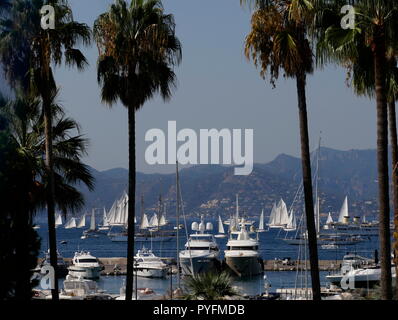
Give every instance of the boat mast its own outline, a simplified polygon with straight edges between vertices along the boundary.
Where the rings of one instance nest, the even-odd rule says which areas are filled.
[[[176,217],[177,231],[176,238],[177,244],[176,242],[177,256],[177,282],[178,290],[180,287],[180,268],[179,249],[179,215],[180,205],[180,201],[179,194],[180,196],[179,185],[179,176],[178,165],[178,161],[176,161]]]
[[[319,141],[317,153],[317,165],[316,170],[315,189],[315,198],[316,214],[316,218],[315,216],[316,222],[316,230],[318,235],[319,235],[320,229],[320,214],[318,189],[319,171],[319,164],[320,152],[321,142],[321,138],[320,136]]]

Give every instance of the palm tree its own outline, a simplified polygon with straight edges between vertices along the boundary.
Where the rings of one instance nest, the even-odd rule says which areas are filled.
[[[398,5],[395,1],[381,0],[357,0],[351,2],[355,7],[356,24],[354,29],[343,30],[340,26],[340,20],[332,18],[331,9],[336,9],[335,3],[330,4],[330,1],[323,1],[326,9],[320,16],[321,35],[320,40],[320,46],[326,55],[330,55],[331,59],[335,60],[344,65],[351,63],[359,65],[358,61],[372,61],[367,66],[373,66],[372,72],[368,73],[373,81],[375,90],[377,117],[377,152],[379,195],[379,206],[381,266],[381,294],[383,299],[392,299],[391,274],[391,261],[390,256],[391,248],[389,227],[390,223],[389,187],[388,168],[388,85],[387,81],[388,75],[388,48],[397,48],[398,40]]]
[[[22,90],[28,89],[29,94],[41,96],[44,118],[45,146],[45,160],[48,189],[47,200],[50,260],[52,266],[56,271],[57,267],[55,221],[54,213],[55,209],[55,179],[53,167],[54,165],[52,139],[51,97],[55,94],[56,90],[51,64],[59,65],[64,61],[67,66],[75,66],[82,71],[87,63],[83,53],[74,47],[81,42],[86,45],[90,44],[91,34],[88,25],[78,23],[73,20],[72,11],[66,0],[39,0],[35,1],[21,0],[13,0],[10,10],[6,18],[1,20],[0,55],[7,78],[13,87]],[[55,10],[55,29],[42,30],[40,20],[40,10],[44,4],[52,5]],[[52,292],[53,299],[58,299],[58,284],[55,280],[55,288]]]
[[[17,96],[16,100],[0,103],[0,117],[7,125],[6,133],[9,147],[13,151],[7,157],[9,165],[1,169],[0,175],[4,177],[3,172],[6,176],[7,186],[1,188],[2,194],[6,197],[2,207],[1,225],[2,229],[2,239],[11,243],[8,250],[1,250],[1,259],[8,260],[7,267],[16,270],[10,273],[10,279],[1,282],[7,292],[1,292],[0,295],[7,298],[26,299],[31,298],[31,271],[36,265],[40,242],[36,233],[32,228],[33,224],[33,217],[37,211],[45,207],[48,190],[47,191],[46,173],[44,160],[45,150],[45,141],[41,100]],[[93,179],[87,167],[79,160],[86,152],[87,140],[80,135],[77,123],[71,119],[65,117],[60,106],[53,103],[52,107],[54,124],[53,135],[55,174],[55,201],[59,209],[64,213],[81,209],[85,201],[75,185],[84,183],[89,189],[93,189]],[[10,285],[11,281],[15,281],[15,286]],[[13,217],[10,222],[7,214]],[[15,260],[12,251],[15,247]]]
[[[173,15],[165,14],[160,0],[132,0],[129,6],[125,0],[117,0],[108,11],[99,16],[94,25],[94,35],[100,54],[98,60],[98,81],[102,89],[102,100],[111,106],[119,99],[128,110],[129,160],[129,185],[128,228],[126,300],[132,300],[133,275],[134,237],[136,162],[135,161],[135,112],[141,108],[145,102],[159,92],[163,99],[169,99],[171,95],[171,90],[175,85],[175,75],[172,68],[181,61],[181,44],[175,35],[175,25]]]
[[[313,300],[320,300],[320,285],[317,246],[317,234],[315,226],[312,183],[309,144],[306,95],[306,77],[313,72],[313,64],[312,50],[308,40],[306,23],[311,17],[312,6],[310,1],[263,0],[265,1],[256,1],[256,11],[252,14],[251,31],[246,38],[245,49],[245,54],[248,59],[252,59],[255,65],[261,68],[261,75],[264,79],[269,72],[270,82],[274,87],[281,69],[287,77],[296,79],[300,128],[302,167],[306,218],[308,234]]]
[[[66,117],[61,106],[55,103],[55,96],[51,105],[53,124],[52,128],[55,188],[55,202],[57,206],[64,214],[80,210],[84,205],[84,199],[81,193],[77,190],[76,185],[84,184],[92,191],[94,187],[94,178],[90,172],[89,167],[81,162],[82,156],[87,155],[88,140],[80,134],[80,127],[73,119]],[[35,188],[31,192],[33,211],[45,207],[49,191],[46,172],[45,158],[45,139],[42,108],[40,99],[17,96],[15,100],[9,102],[4,108],[0,109],[0,115],[8,122],[8,129],[12,143],[16,146],[18,152],[30,165],[30,170],[33,175]]]
[[[189,276],[185,281],[185,285],[189,293],[185,297],[185,299],[190,300],[223,300],[227,296],[235,296],[239,295],[237,291],[232,287],[232,279],[227,272],[218,273],[210,273],[198,274],[194,276]]]

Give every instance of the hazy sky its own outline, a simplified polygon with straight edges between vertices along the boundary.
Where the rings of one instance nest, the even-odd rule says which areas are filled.
[[[269,83],[262,80],[252,63],[247,61],[243,53],[243,44],[250,25],[250,11],[240,6],[239,0],[163,0],[166,12],[174,14],[177,26],[177,34],[183,46],[183,62],[176,70],[179,85],[171,101],[167,103],[158,98],[148,102],[137,116],[137,170],[145,172],[169,172],[174,170],[173,166],[150,166],[145,163],[144,152],[149,143],[144,142],[145,132],[152,128],[167,129],[167,120],[176,120],[178,129],[191,128],[196,130],[209,128],[254,128],[254,161],[263,163],[271,160],[281,153],[299,156],[300,150],[296,89],[294,80],[285,80],[282,76],[274,90]],[[57,69],[56,79],[61,88],[61,101],[70,116],[74,117],[81,125],[84,133],[90,140],[89,155],[85,161],[99,171],[116,167],[127,167],[128,160],[127,145],[127,110],[119,104],[110,109],[101,103],[96,77],[97,50],[94,46],[83,50],[91,65],[83,74],[73,70]],[[317,71],[309,78],[307,87],[310,139],[311,147],[315,148],[321,131],[324,146],[344,150],[374,148],[376,143],[375,108],[372,101],[355,97],[350,88],[346,87],[344,70],[331,66],[322,71]],[[92,26],[97,16],[108,8],[112,0],[69,0],[76,20]]]

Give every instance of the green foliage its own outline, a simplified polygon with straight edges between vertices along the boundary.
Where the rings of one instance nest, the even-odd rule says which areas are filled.
[[[92,191],[94,185],[93,178],[87,166],[81,162],[81,157],[87,154],[86,150],[88,142],[79,132],[79,125],[72,119],[65,116],[61,106],[53,102],[51,109],[53,113],[53,147],[55,183],[55,201],[61,211],[65,212],[80,210],[84,204],[83,196],[76,188],[76,184],[83,183]],[[32,195],[36,208],[44,208],[48,192],[45,165],[45,138],[41,103],[39,99],[22,97],[18,96],[16,100],[8,102],[0,111],[0,115],[7,120],[11,140],[16,147],[17,152],[29,163],[35,179],[35,191]]]
[[[102,89],[102,100],[111,105],[120,99],[124,106],[138,109],[149,99],[159,92],[164,99],[169,99],[176,82],[173,66],[179,64],[181,59],[181,45],[175,34],[175,25],[173,16],[164,14],[162,5],[159,0],[133,0],[129,6],[125,0],[117,0],[106,13],[102,14],[96,21],[94,27],[94,35],[100,54],[98,61],[98,81]]]
[[[185,286],[189,293],[185,297],[185,299],[190,300],[223,300],[227,296],[235,296],[239,295],[237,291],[232,287],[232,279],[227,272],[215,273],[210,272],[208,273],[200,274],[193,276],[188,277],[184,282]]]

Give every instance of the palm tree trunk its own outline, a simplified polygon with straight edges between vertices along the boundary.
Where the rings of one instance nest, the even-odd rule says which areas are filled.
[[[30,277],[31,275],[28,269],[27,270],[29,256],[28,241],[27,237],[28,233],[27,230],[29,226],[28,219],[29,221],[27,206],[27,202],[26,195],[29,193],[23,190],[23,199],[21,199],[20,203],[15,205],[18,209],[15,216],[15,231],[17,232],[16,241],[16,263],[15,267],[17,271],[16,274],[15,298],[18,300],[29,301],[31,297],[30,282]]]
[[[396,121],[395,98],[393,96],[391,100],[388,104],[389,124],[390,136],[390,140],[392,156],[392,175],[393,193],[394,215],[394,220],[395,232],[394,236],[395,240],[394,249],[394,257],[396,268],[396,274],[398,274],[398,236],[398,174],[398,142]],[[396,290],[396,299],[398,299],[398,277],[396,277],[395,292]]]
[[[299,116],[300,128],[301,148],[302,168],[305,204],[306,218],[308,235],[311,275],[313,298],[315,300],[321,300],[320,284],[318,260],[317,241],[314,212],[312,184],[311,167],[309,147],[308,122],[307,117],[306,94],[306,78],[305,73],[301,72],[296,75],[298,100]]]
[[[378,173],[379,197],[379,226],[381,273],[381,297],[385,300],[390,300],[392,296],[391,260],[390,227],[389,187],[388,168],[388,128],[387,109],[386,86],[385,80],[386,68],[385,42],[383,37],[380,36],[375,39],[374,48],[375,83],[377,104],[377,151]]]
[[[134,221],[135,215],[135,194],[136,184],[135,186],[136,178],[136,161],[135,138],[135,107],[128,107],[128,117],[129,147],[129,184],[128,195],[129,199],[128,208],[128,232],[127,255],[127,266],[126,289],[126,300],[132,300],[134,273],[134,247],[135,225]]]
[[[54,183],[53,160],[52,130],[51,100],[49,96],[49,90],[44,90],[48,92],[42,95],[43,101],[45,133],[45,153],[46,159],[45,163],[46,169],[48,187],[47,202],[48,220],[48,224],[50,259],[50,263],[54,270],[54,288],[52,291],[52,300],[59,300],[57,272],[57,252],[56,239],[55,216],[55,194]]]

